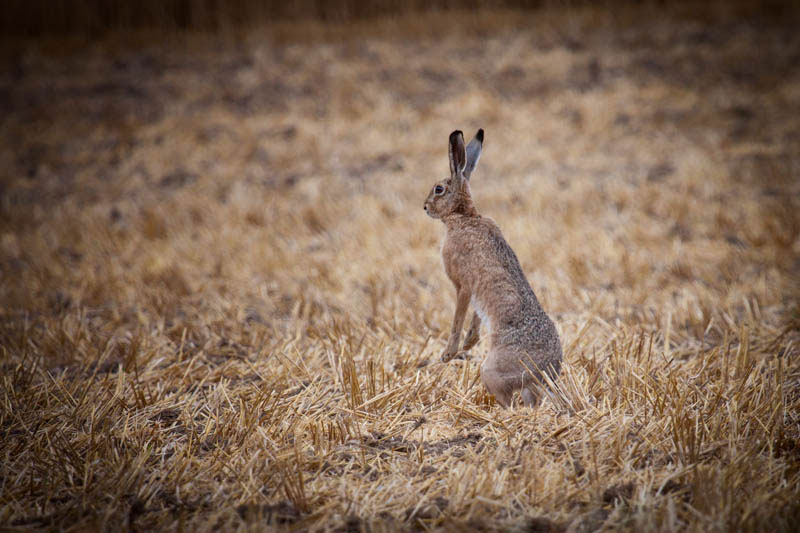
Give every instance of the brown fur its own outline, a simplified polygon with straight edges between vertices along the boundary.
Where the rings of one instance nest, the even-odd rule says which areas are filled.
[[[442,251],[445,270],[456,289],[456,309],[448,344],[442,356],[443,361],[449,361],[457,354],[467,308],[471,302],[475,310],[463,347],[468,349],[478,342],[482,318],[488,320],[491,348],[481,368],[482,380],[487,388],[503,406],[510,406],[513,393],[519,390],[526,405],[533,406],[537,403],[544,371],[553,379],[559,372],[562,359],[562,349],[554,324],[542,309],[524,274],[517,258],[493,220],[479,215],[472,202],[469,185],[469,178],[480,156],[483,142],[483,130],[479,130],[475,138],[465,147],[462,132],[456,131],[451,134],[449,146],[451,177],[435,184],[425,203],[424,209],[431,217],[441,219],[447,229]]]

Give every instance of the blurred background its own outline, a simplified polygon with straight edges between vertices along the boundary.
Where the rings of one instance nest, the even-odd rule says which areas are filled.
[[[606,0],[598,2],[575,0],[444,0],[399,2],[395,0],[378,0],[370,2],[355,0],[336,0],[325,2],[314,0],[302,0],[291,2],[244,0],[167,0],[163,1],[145,0],[132,5],[102,0],[64,0],[42,1],[7,0],[0,15],[4,32],[17,35],[40,36],[62,34],[102,35],[110,31],[142,29],[212,31],[246,28],[281,21],[297,21],[314,20],[330,22],[349,22],[359,19],[460,10],[480,11],[515,10],[523,12],[593,6],[608,10],[622,10],[635,6],[656,9],[683,4],[683,9],[698,10],[697,2],[677,2],[649,0]],[[704,2],[700,9],[771,12],[774,17],[794,12],[792,3],[773,0],[764,2]]]

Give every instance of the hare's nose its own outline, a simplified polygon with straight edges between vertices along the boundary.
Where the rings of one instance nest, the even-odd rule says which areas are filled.
[[[423,207],[424,210],[427,211],[427,205],[426,203]]]

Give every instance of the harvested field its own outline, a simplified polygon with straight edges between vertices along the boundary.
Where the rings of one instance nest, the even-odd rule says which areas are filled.
[[[800,525],[800,37],[796,15],[776,18],[750,10],[628,7],[620,10],[584,8],[428,14],[331,25],[288,23],[235,33],[110,36],[99,42],[47,41],[4,48],[0,81],[0,525],[7,529],[240,530],[613,530],[796,531]],[[447,173],[447,135],[457,128],[469,135],[485,127],[486,145],[471,187],[479,211],[498,222],[562,338],[566,363],[552,395],[536,409],[503,410],[486,394],[478,373],[488,339],[449,364],[441,363],[455,302],[438,253],[445,228],[421,209],[431,185]]]

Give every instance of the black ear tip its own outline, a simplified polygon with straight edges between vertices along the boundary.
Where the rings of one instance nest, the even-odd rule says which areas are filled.
[[[481,144],[483,143],[484,139],[484,131],[481,127],[476,134],[476,137]]]
[[[456,140],[459,136],[463,138],[463,132],[460,130],[454,130],[450,135],[450,140],[452,141]]]

